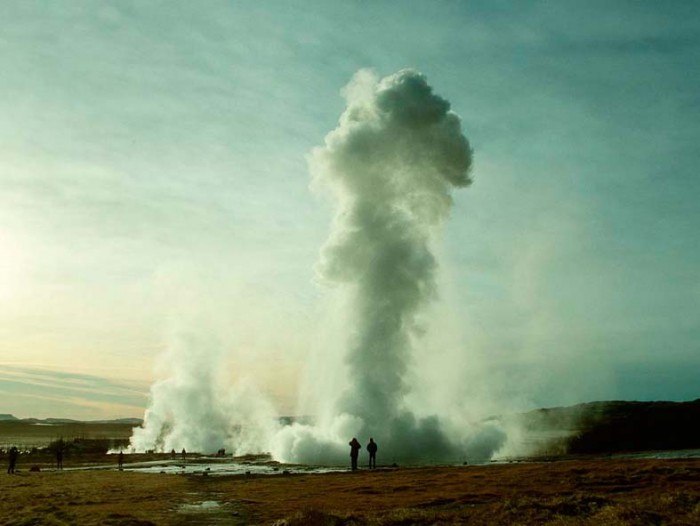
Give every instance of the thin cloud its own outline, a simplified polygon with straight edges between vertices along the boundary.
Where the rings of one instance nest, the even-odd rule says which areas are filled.
[[[71,405],[82,407],[112,407],[122,407],[129,408],[129,412],[133,414],[134,409],[141,409],[145,407],[147,386],[143,385],[139,390],[139,383],[123,380],[116,380],[92,375],[71,373],[60,371],[12,366],[4,365],[0,375],[0,389],[14,397],[34,398],[38,401],[43,400],[60,400],[69,401]]]

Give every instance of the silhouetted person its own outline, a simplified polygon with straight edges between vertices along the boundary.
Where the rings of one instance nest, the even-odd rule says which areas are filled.
[[[123,451],[120,451],[118,455],[118,469],[121,470],[123,469],[124,457]]]
[[[352,470],[357,470],[357,463],[358,459],[359,451],[362,447],[355,437],[348,443],[351,449],[350,453]]]
[[[185,448],[183,448],[181,453],[182,457],[182,461],[185,462],[186,460],[186,452]]]
[[[18,449],[14,445],[9,451],[9,459],[8,474],[12,474],[15,473],[15,469],[19,453]]]
[[[176,459],[176,452],[174,448],[171,451],[171,459]]]
[[[376,453],[378,448],[376,443],[375,443],[373,438],[370,438],[368,443],[366,447],[369,454],[369,468],[372,469],[376,468]]]
[[[62,470],[63,468],[63,449],[59,446],[56,450],[56,454],[57,470]]]

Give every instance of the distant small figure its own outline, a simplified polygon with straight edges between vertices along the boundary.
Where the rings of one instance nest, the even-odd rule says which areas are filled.
[[[359,441],[354,437],[349,443],[351,449],[350,453],[352,470],[357,470],[357,464],[359,452],[361,448]]]
[[[56,450],[56,456],[57,470],[62,470],[63,468],[63,448],[59,446]]]
[[[183,448],[181,453],[182,457],[182,461],[185,462],[186,460],[186,452],[185,448]]]
[[[118,455],[118,468],[120,471],[123,470],[124,456],[123,451],[120,451]]]
[[[176,458],[176,450],[173,448],[171,451],[171,459],[175,460]]]
[[[378,448],[376,443],[373,438],[370,438],[368,443],[366,447],[369,454],[369,468],[372,469],[376,468],[376,453]]]
[[[14,445],[9,451],[9,464],[7,472],[9,474],[14,474],[17,461],[19,454],[18,450]]]

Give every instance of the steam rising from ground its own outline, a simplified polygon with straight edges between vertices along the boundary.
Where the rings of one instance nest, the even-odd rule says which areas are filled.
[[[332,192],[337,208],[331,235],[322,251],[317,271],[322,282],[332,288],[341,308],[319,325],[333,329],[320,358],[320,374],[308,379],[317,387],[314,425],[295,424],[276,430],[271,408],[256,392],[240,387],[230,389],[221,374],[225,358],[215,342],[178,337],[165,356],[171,375],[153,386],[144,426],[133,431],[132,446],[137,449],[214,451],[222,447],[244,454],[269,450],[277,460],[318,464],[347,464],[349,439],[356,436],[365,444],[371,435],[378,442],[380,463],[391,461],[408,463],[489,459],[505,442],[505,433],[495,424],[470,425],[441,406],[418,409],[412,391],[421,373],[416,370],[415,356],[441,352],[425,339],[426,328],[431,326],[427,312],[438,296],[437,263],[432,244],[451,210],[453,189],[469,186],[472,152],[457,115],[450,111],[450,103],[434,93],[423,75],[408,69],[380,80],[367,70],[358,71],[344,92],[348,104],[337,128],[327,135],[324,147],[316,148],[310,156],[310,167],[315,187]]]
[[[161,368],[168,372],[166,378],[157,382],[151,387],[149,407],[145,414],[143,426],[134,429],[130,446],[136,451],[160,451],[183,450],[211,453],[223,448],[236,454],[266,452],[269,439],[277,429],[274,409],[253,385],[242,382],[233,385],[225,373],[226,356],[220,344],[212,337],[203,337],[192,334],[178,334],[161,358]]]
[[[369,71],[359,71],[345,90],[347,106],[336,129],[327,135],[324,147],[313,150],[309,163],[316,186],[331,190],[338,208],[330,238],[323,249],[318,270],[322,281],[338,289],[338,294],[346,295],[346,333],[344,337],[345,385],[343,392],[326,392],[316,426],[294,425],[281,430],[272,449],[276,457],[293,462],[332,463],[347,461],[349,438],[356,436],[365,441],[372,435],[393,461],[411,462],[490,458],[505,438],[496,426],[483,426],[479,429],[457,429],[442,422],[439,414],[418,416],[405,402],[412,389],[407,380],[414,350],[421,345],[424,331],[422,316],[437,295],[437,263],[430,244],[451,210],[453,189],[470,185],[471,147],[461,131],[460,117],[450,111],[450,103],[434,93],[423,75],[409,69],[379,80]]]

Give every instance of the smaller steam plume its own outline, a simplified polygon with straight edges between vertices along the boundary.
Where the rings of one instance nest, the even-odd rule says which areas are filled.
[[[150,393],[150,403],[145,415],[142,427],[134,428],[130,443],[134,451],[168,451],[185,449],[189,451],[213,452],[223,448],[236,454],[267,452],[270,437],[276,432],[277,422],[273,408],[252,384],[240,383],[232,385],[225,373],[226,356],[220,344],[211,336],[204,337],[192,334],[178,336],[160,359],[161,368],[169,372],[167,377],[153,384]]]
[[[473,151],[462,132],[460,118],[450,110],[449,102],[433,92],[424,75],[407,69],[380,80],[364,69],[357,73],[344,92],[348,104],[337,128],[327,135],[324,146],[313,150],[309,161],[315,186],[331,191],[337,210],[331,234],[322,252],[318,268],[320,279],[345,297],[347,323],[342,345],[346,387],[321,394],[325,403],[314,426],[296,424],[280,430],[273,447],[274,456],[282,460],[315,463],[345,463],[349,438],[374,436],[395,461],[408,462],[479,460],[489,459],[505,440],[505,434],[495,424],[466,428],[445,425],[437,407],[434,415],[419,415],[406,403],[412,387],[407,380],[414,352],[423,342],[421,317],[438,295],[437,280],[438,263],[432,249],[433,240],[449,214],[452,204],[452,190],[469,185]]]

